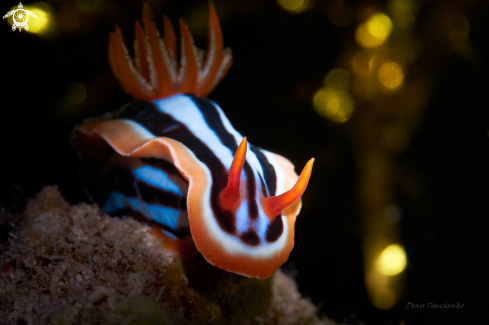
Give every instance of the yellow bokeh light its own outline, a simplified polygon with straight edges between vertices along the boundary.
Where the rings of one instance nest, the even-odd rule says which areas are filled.
[[[351,116],[353,112],[354,108],[354,103],[352,98],[347,92],[329,88],[323,88],[318,91],[315,95],[313,99],[313,104],[316,111],[320,114],[326,117],[332,121],[338,123],[342,123],[348,120]]]
[[[309,0],[277,0],[280,6],[286,10],[292,13],[298,13],[302,12],[308,8],[309,6]]]
[[[398,88],[402,85],[404,78],[404,74],[401,66],[394,62],[388,62],[383,64],[380,68],[378,72],[378,78],[381,84],[388,90],[394,90]]]
[[[49,14],[44,11],[38,8],[33,8],[29,11],[31,11],[39,18],[37,19],[29,20],[29,31],[35,33],[40,33],[44,32],[47,28],[49,23]]]
[[[84,85],[80,83],[76,82],[78,83],[74,83],[69,86],[68,87],[65,92],[65,97],[70,103],[74,104],[78,104],[84,101],[87,93]]]
[[[370,33],[375,37],[379,39],[386,39],[390,34],[392,30],[392,23],[389,17],[381,13],[372,15],[367,22],[367,27]]]
[[[325,77],[324,82],[325,87],[329,88],[333,88],[338,90],[342,90],[346,91],[349,87],[349,73],[346,71],[342,69],[334,69],[329,72],[327,76]]]
[[[351,62],[354,70],[358,75],[365,77],[371,75],[374,70],[377,66],[378,60],[376,56],[368,51],[363,51],[356,54],[353,58]]]
[[[415,14],[419,8],[419,3],[415,0],[390,0],[386,7],[389,13],[396,28],[398,28],[406,30],[413,27],[414,23],[416,19]]]
[[[371,16],[366,22],[359,25],[356,31],[355,38],[359,44],[365,47],[373,47],[378,46],[384,43],[389,36],[392,30],[392,23],[389,17],[382,13],[376,13]]]
[[[384,251],[379,255],[376,266],[378,271],[382,274],[388,276],[392,276],[396,275],[400,273],[405,269],[407,261],[406,255],[404,250],[402,246],[395,244],[393,244],[384,249]]]

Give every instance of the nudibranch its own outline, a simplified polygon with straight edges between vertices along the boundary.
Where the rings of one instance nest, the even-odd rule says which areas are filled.
[[[208,262],[222,269],[249,277],[267,278],[288,259],[294,243],[294,223],[301,207],[301,197],[308,184],[314,159],[309,160],[298,178],[291,162],[281,156],[256,147],[234,129],[227,117],[218,105],[205,97],[213,90],[231,66],[232,56],[229,49],[224,49],[222,33],[214,6],[210,1],[209,18],[209,45],[204,59],[204,51],[195,47],[187,26],[180,20],[181,48],[181,60],[177,61],[176,38],[171,22],[164,16],[164,39],[161,38],[145,6],[142,18],[144,30],[139,22],[135,22],[134,60],[130,57],[118,25],[110,34],[109,57],[111,68],[125,91],[134,97],[135,101],[104,117],[85,121],[73,131],[71,141],[78,153],[82,179],[89,195],[109,213],[114,214],[129,209],[158,224],[164,232],[175,238],[191,235],[196,247]]]

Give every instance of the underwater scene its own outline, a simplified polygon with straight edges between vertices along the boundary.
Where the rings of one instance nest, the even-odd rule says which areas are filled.
[[[2,1],[1,41],[2,87],[0,202],[0,324],[485,324],[488,286],[489,182],[489,21],[489,2],[482,0],[187,0],[158,0],[123,2],[111,0],[48,0],[25,3]]]

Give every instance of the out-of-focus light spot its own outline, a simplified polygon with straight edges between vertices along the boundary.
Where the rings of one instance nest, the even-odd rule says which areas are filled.
[[[74,83],[69,86],[68,87],[65,92],[65,97],[70,103],[74,104],[78,104],[84,101],[86,97],[87,93],[84,85],[80,83],[76,82],[78,83]]]
[[[79,10],[87,13],[95,11],[99,6],[100,4],[100,0],[76,0],[76,5]]]
[[[313,106],[318,113],[337,123],[342,123],[348,120],[352,115],[354,108],[354,102],[348,91],[350,80],[349,73],[342,69],[332,69],[327,75],[324,80],[324,87],[315,94],[313,98]]]
[[[313,99],[313,105],[316,111],[320,114],[326,117],[332,121],[338,123],[342,123],[348,120],[351,116],[353,112],[354,108],[354,103],[352,98],[347,92],[329,88],[324,89],[320,89],[315,95]]]
[[[402,85],[404,78],[403,71],[400,65],[394,62],[388,62],[383,64],[380,68],[378,72],[378,78],[382,85],[388,90],[394,90],[398,88]]]
[[[277,0],[280,6],[286,10],[292,13],[298,13],[302,12],[308,8],[310,3],[310,0]]]
[[[419,6],[418,2],[411,0],[390,0],[386,7],[389,12],[393,22],[396,27],[401,29],[406,30],[412,27],[416,19],[415,14],[418,10]]]
[[[36,7],[32,6],[32,7],[28,9],[35,14],[38,18],[39,19],[35,19],[29,20],[29,31],[33,32],[34,33],[43,33],[47,28],[48,27],[50,18],[48,12],[44,10],[39,7]]]
[[[375,37],[378,39],[386,39],[390,35],[392,28],[392,23],[389,17],[382,13],[378,13],[373,15],[368,19],[367,24],[368,31]]]
[[[358,26],[355,36],[358,43],[365,47],[373,47],[378,46],[384,43],[389,36],[392,30],[392,23],[389,17],[382,13],[376,13],[371,16],[366,22]]]
[[[393,276],[398,274],[404,270],[406,265],[407,260],[405,252],[402,246],[395,244],[393,244],[384,249],[384,251],[379,255],[376,266],[377,269],[381,274],[389,276]]]
[[[394,23],[398,28],[406,30],[412,27],[416,19],[415,14],[419,8],[419,3],[413,0],[392,0],[387,6],[392,16]]]
[[[391,308],[395,305],[396,301],[396,298],[394,294],[391,290],[387,289],[381,289],[376,292],[373,301],[374,305],[379,309],[386,310]]]
[[[354,56],[354,57],[351,62],[354,70],[358,75],[366,77],[367,76],[371,75],[376,67],[376,65],[378,60],[377,60],[376,56],[367,51],[363,51],[358,53]]]
[[[349,85],[349,76],[348,72],[342,69],[334,69],[328,73],[324,80],[324,84],[326,88],[333,88],[337,90],[340,90],[345,91],[348,89]]]

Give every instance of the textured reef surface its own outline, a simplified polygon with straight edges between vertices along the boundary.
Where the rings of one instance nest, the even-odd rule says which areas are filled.
[[[44,188],[34,199],[29,201],[23,215],[15,219],[8,244],[1,247],[0,266],[0,324],[223,324],[335,324],[327,318],[318,318],[316,306],[301,296],[293,279],[278,270],[272,277],[266,280],[252,279],[226,272],[210,265],[199,255],[187,257],[163,247],[152,233],[149,225],[129,217],[119,218],[103,214],[97,206],[83,203],[71,206],[54,186]]]

